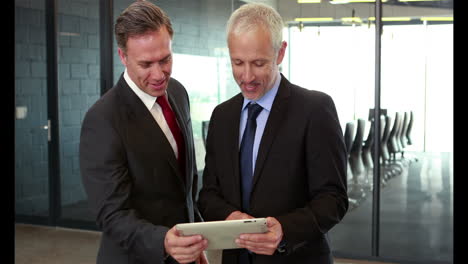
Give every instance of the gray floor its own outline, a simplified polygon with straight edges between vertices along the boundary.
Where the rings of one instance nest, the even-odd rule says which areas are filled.
[[[380,224],[380,248],[379,255],[383,258],[391,259],[416,260],[424,260],[428,263],[436,261],[453,263],[453,157],[448,154],[432,153],[418,154],[418,161],[413,161],[405,165],[402,174],[390,179],[385,187],[381,189],[381,198],[380,205],[381,209]],[[371,193],[361,205],[347,214],[341,223],[332,230],[331,237],[335,250],[346,255],[371,255],[372,198]]]
[[[95,263],[100,233],[96,232],[79,230],[21,224],[15,224],[15,264],[93,264]],[[343,259],[336,259],[334,264],[386,264],[383,262],[372,262],[359,260]],[[388,264],[395,264],[393,263],[385,263]]]
[[[95,263],[96,255],[100,233],[94,232],[69,229],[19,224],[15,224],[15,264],[22,264],[88,264]]]

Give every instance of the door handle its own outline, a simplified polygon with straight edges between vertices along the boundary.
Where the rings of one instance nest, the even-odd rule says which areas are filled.
[[[51,129],[51,122],[49,118],[48,123],[48,124],[42,127],[45,131],[46,129],[48,133],[48,140],[50,143],[51,139],[51,132],[50,127]]]

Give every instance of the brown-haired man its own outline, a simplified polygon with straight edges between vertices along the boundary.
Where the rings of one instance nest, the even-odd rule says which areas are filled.
[[[82,125],[80,144],[80,166],[83,182],[98,226],[103,232],[97,259],[97,264],[176,263],[206,262],[203,252],[207,246],[207,241],[200,236],[181,237],[173,226],[178,223],[200,221],[201,219],[194,203],[197,189],[197,176],[188,95],[183,85],[171,77],[172,63],[172,51],[171,46],[173,32],[169,18],[161,9],[148,1],[136,1],[123,11],[116,21],[115,28],[119,57],[126,68],[115,86],[102,97],[88,110]]]

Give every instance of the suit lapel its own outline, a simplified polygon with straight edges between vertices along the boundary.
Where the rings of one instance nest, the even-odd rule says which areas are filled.
[[[234,189],[233,193],[239,194],[235,197],[236,201],[235,200],[236,204],[241,205],[241,195],[240,191],[241,187],[241,179],[239,167],[239,137],[240,121],[241,111],[243,103],[243,98],[241,93],[234,99],[232,106],[232,110],[226,111],[229,115],[226,120],[233,120],[228,122],[227,121],[226,134],[226,140],[230,145],[227,146],[227,149],[231,151],[230,156],[232,161],[231,164],[232,167],[229,171],[233,173],[232,176],[234,183],[232,187]]]
[[[260,176],[265,163],[266,157],[267,157],[279,129],[284,119],[287,115],[287,108],[289,100],[290,92],[289,82],[285,78],[282,74],[279,88],[276,96],[272,105],[272,108],[267,121],[261,141],[259,147],[255,168],[253,179],[252,187],[252,191],[254,190]]]
[[[152,115],[137,95],[130,88],[122,76],[118,84],[119,90],[119,94],[121,94],[121,100],[124,102],[128,118],[128,129],[131,129],[135,131],[140,131],[145,134],[146,141],[148,144],[147,148],[156,151],[161,151],[167,153],[165,156],[179,179],[183,190],[185,193],[185,181],[182,180],[182,176],[173,150],[164,133],[159,126]]]
[[[175,114],[180,129],[183,136],[185,147],[185,160],[186,172],[190,172],[191,170],[188,166],[188,156],[191,155],[191,151],[189,151],[189,146],[188,129],[187,125],[188,117],[185,116],[182,110],[177,102],[177,96],[173,94],[172,89],[167,89],[168,100]],[[180,171],[178,163],[174,154],[174,162],[170,164],[172,165],[174,170]],[[185,182],[188,183],[190,182],[190,173],[186,173],[180,177],[184,178]],[[186,187],[190,189],[191,184],[187,184]]]

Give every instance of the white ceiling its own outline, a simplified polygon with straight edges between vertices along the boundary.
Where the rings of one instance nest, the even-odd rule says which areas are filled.
[[[296,0],[242,0],[245,2],[261,2],[274,7],[281,15],[286,23],[291,22],[297,17],[332,17],[336,19],[339,19],[343,17],[351,17],[354,8],[354,15],[357,17],[371,17],[375,16],[375,4],[371,3],[335,4],[331,4],[326,0],[322,0],[323,3],[317,4],[298,4]],[[422,7],[398,5],[392,5],[385,3],[383,5],[382,15],[386,17],[391,16],[419,17],[422,16],[453,16],[453,8],[451,9],[428,7]]]

